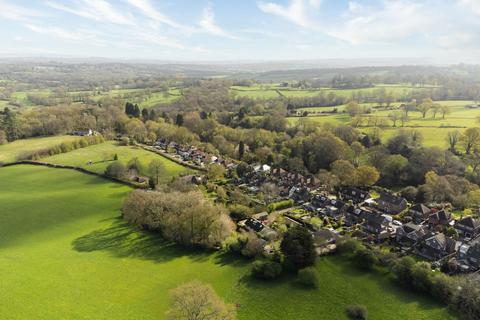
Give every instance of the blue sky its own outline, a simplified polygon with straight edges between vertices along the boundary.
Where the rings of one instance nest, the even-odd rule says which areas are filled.
[[[121,59],[149,59],[195,61],[206,60],[273,60],[383,58],[427,58],[436,63],[480,63],[480,0],[306,0],[52,0],[38,1],[16,0],[0,0],[0,56],[11,56],[103,57]]]

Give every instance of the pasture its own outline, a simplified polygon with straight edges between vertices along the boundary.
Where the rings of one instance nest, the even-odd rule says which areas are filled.
[[[119,146],[117,142],[109,141],[104,143],[90,146],[85,148],[77,149],[70,152],[56,155],[42,159],[42,161],[55,164],[60,164],[81,167],[90,171],[98,173],[103,173],[107,167],[113,160],[115,153],[118,157],[118,160],[125,164],[136,157],[143,168],[141,173],[148,176],[148,164],[154,159],[160,160],[164,165],[166,170],[163,179],[165,181],[173,177],[191,171],[172,161],[154,153],[134,146]],[[92,161],[93,164],[89,165],[86,162]]]
[[[256,99],[265,99],[281,97],[294,98],[300,98],[313,97],[322,94],[326,95],[333,93],[337,96],[342,97],[347,99],[351,99],[353,94],[370,94],[379,89],[385,89],[387,93],[391,93],[395,98],[400,98],[412,92],[429,92],[435,88],[434,86],[414,86],[406,84],[388,85],[382,84],[378,84],[370,88],[348,89],[323,88],[313,89],[302,89],[298,88],[282,87],[277,84],[262,84],[264,85],[240,86],[234,86],[230,87],[230,91],[235,95],[248,97]]]
[[[405,122],[403,127],[407,129],[414,129],[422,133],[425,145],[432,146],[447,147],[446,137],[448,132],[454,130],[458,130],[462,131],[469,127],[480,126],[480,124],[477,119],[480,117],[480,109],[471,109],[465,108],[465,105],[475,103],[472,101],[435,101],[441,105],[445,105],[450,107],[451,112],[443,117],[441,113],[434,115],[431,111],[427,112],[425,119],[419,111],[410,111],[408,115],[408,120]],[[327,123],[331,123],[336,125],[343,124],[349,124],[352,119],[344,110],[345,105],[336,107],[338,111],[336,114],[322,113],[322,111],[330,111],[332,107],[303,108],[298,110],[300,112],[309,111],[308,119],[322,124]],[[382,139],[387,140],[394,135],[396,131],[402,128],[402,124],[399,120],[394,128],[389,116],[395,110],[378,110],[372,109],[372,113],[363,115],[364,123],[357,129],[367,132],[371,130],[367,123],[370,116],[374,116],[383,119],[387,126],[382,129]],[[289,121],[292,125],[299,121],[300,117],[290,117]],[[366,107],[371,107],[375,104],[360,104]],[[398,107],[399,103],[393,103],[394,108]]]
[[[9,162],[13,162],[17,160],[17,157],[21,156],[23,152],[41,151],[39,150],[49,149],[64,142],[67,142],[79,139],[81,137],[71,136],[55,136],[51,137],[47,137],[24,139],[18,140],[4,145],[0,145],[0,161],[5,163]]]
[[[321,258],[317,266],[321,286],[314,290],[307,290],[299,286],[293,278],[287,276],[275,282],[254,281],[248,276],[250,261],[224,254],[184,249],[164,241],[157,235],[134,230],[119,218],[123,198],[132,189],[96,177],[69,170],[24,165],[0,168],[0,271],[2,275],[0,295],[1,319],[18,320],[28,319],[45,320],[68,319],[140,319],[149,320],[163,319],[168,306],[168,290],[195,279],[211,284],[223,299],[238,306],[239,320],[296,319],[347,319],[345,309],[348,304],[363,304],[369,309],[369,320],[399,320],[456,319],[447,309],[428,299],[396,287],[382,270],[367,272],[357,270],[341,257],[334,256]]]

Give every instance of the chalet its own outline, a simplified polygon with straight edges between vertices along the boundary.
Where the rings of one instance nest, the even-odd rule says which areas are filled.
[[[455,228],[459,234],[461,236],[467,238],[475,238],[479,236],[480,234],[480,220],[474,218],[470,216],[466,217],[465,217],[460,220],[455,224]]]
[[[428,231],[426,226],[416,224],[412,223],[407,223],[402,226],[396,229],[396,240],[398,243],[405,244],[413,245],[421,241],[428,235]]]
[[[371,198],[371,195],[366,191],[357,188],[349,187],[345,187],[340,190],[340,195],[343,201],[351,201],[354,203],[361,203],[370,198]]]
[[[423,221],[427,220],[432,210],[423,204],[416,204],[410,208],[408,212],[408,213],[412,218],[415,223],[419,223]]]
[[[475,271],[480,269],[480,241],[476,241],[469,244],[462,244],[459,248],[457,255],[457,259],[459,263],[461,270],[465,272]]]
[[[434,230],[441,231],[445,229],[445,227],[449,225],[452,219],[451,213],[448,212],[444,210],[441,210],[430,214],[428,218],[428,224],[430,228]]]
[[[455,253],[458,243],[454,239],[447,237],[444,233],[440,233],[426,238],[422,243],[419,252],[420,255],[428,259],[433,260],[439,260],[451,254]]]
[[[381,192],[380,197],[376,200],[377,204],[377,208],[382,211],[389,214],[398,214],[405,210],[406,209],[408,204],[405,198],[396,196],[385,192]]]

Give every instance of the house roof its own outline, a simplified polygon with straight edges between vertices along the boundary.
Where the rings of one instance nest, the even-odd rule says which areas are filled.
[[[427,239],[426,238],[426,243],[430,246],[434,248],[441,249],[446,249],[450,248],[455,245],[456,241],[453,239],[448,237],[443,233],[439,233]]]
[[[245,221],[245,225],[251,229],[257,232],[260,232],[265,226],[259,221],[255,219],[249,218]]]
[[[365,200],[370,197],[370,195],[368,191],[365,191],[357,188],[349,187],[345,187],[341,189],[340,193],[353,197]]]
[[[444,210],[440,210],[440,211],[432,213],[429,217],[429,220],[433,222],[448,222],[451,218],[451,213]]]
[[[410,222],[408,223],[407,223],[402,226],[403,230],[407,233],[410,233],[414,231],[418,231],[424,228],[420,225],[415,224],[411,222]]]
[[[380,200],[382,200],[382,201],[396,205],[398,205],[402,204],[402,202],[406,201],[406,199],[402,197],[399,197],[385,192],[381,192],[383,193],[380,193]]]
[[[419,203],[421,204],[416,204],[410,208],[410,210],[422,213],[423,215],[427,214],[431,212],[431,209],[424,205],[425,204]]]
[[[476,219],[471,216],[468,216],[463,218],[457,222],[457,225],[462,225],[475,229],[480,227],[480,220],[478,219]]]

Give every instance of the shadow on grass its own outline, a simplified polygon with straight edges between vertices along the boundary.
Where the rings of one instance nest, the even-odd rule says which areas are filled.
[[[343,256],[340,255],[336,255],[331,257],[336,266],[340,269],[341,274],[352,277],[363,277],[368,281],[376,284],[380,287],[384,293],[393,295],[401,302],[406,304],[413,303],[418,303],[419,308],[425,310],[429,310],[448,307],[427,294],[420,293],[405,287],[398,283],[391,272],[387,268],[377,267],[371,270],[366,270],[355,266],[354,262]],[[449,315],[458,316],[454,311],[448,309]]]
[[[71,243],[75,251],[82,252],[107,251],[115,257],[124,258],[136,258],[150,260],[159,263],[167,262],[174,259],[186,256],[194,262],[201,262],[210,259],[214,253],[210,251],[197,248],[186,248],[164,239],[157,233],[137,230],[133,229],[128,223],[121,218],[113,218],[111,226],[105,229],[97,230],[76,239]],[[242,266],[246,262],[241,259],[229,254],[221,254],[215,253],[215,257],[214,262],[221,265],[227,265]]]

